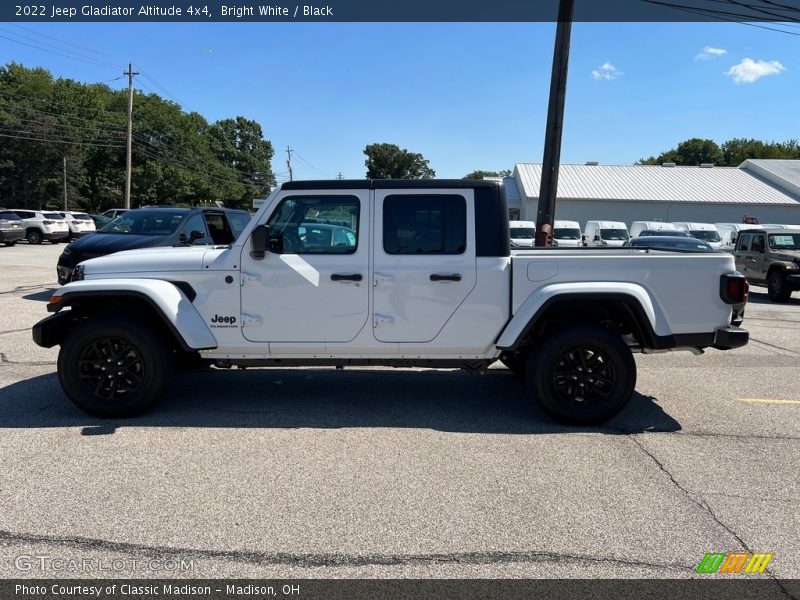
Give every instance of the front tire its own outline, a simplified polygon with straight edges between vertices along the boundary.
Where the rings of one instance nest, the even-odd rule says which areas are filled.
[[[172,354],[165,340],[142,322],[123,318],[97,318],[86,322],[70,333],[62,343],[58,359],[58,374],[62,387],[71,401],[87,413],[106,418],[130,417],[145,412],[162,396],[168,384],[172,368]]]
[[[771,301],[778,303],[785,303],[790,299],[792,291],[786,279],[785,274],[779,271],[773,271],[769,276],[767,280],[768,296]]]
[[[8,247],[12,247],[17,243],[16,239],[15,241],[8,241],[4,242],[4,245]]]
[[[563,423],[586,425],[602,423],[619,413],[631,399],[636,384],[636,366],[631,351],[618,335],[598,325],[575,325],[564,328],[550,337],[539,338],[529,357],[527,367],[527,382],[530,393],[550,416]]]

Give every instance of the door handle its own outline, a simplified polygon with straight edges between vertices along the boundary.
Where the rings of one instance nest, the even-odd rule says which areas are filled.
[[[335,273],[330,276],[332,281],[353,281],[355,282],[362,281],[363,277],[361,274],[343,274]]]
[[[430,280],[435,282],[446,281],[461,281],[461,274],[430,274]]]

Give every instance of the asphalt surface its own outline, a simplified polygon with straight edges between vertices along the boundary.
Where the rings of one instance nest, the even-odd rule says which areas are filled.
[[[480,376],[454,371],[370,369],[286,369],[206,372],[177,375],[167,398],[145,417],[107,422],[81,413],[62,394],[55,372],[57,349],[41,349],[31,342],[30,327],[46,315],[45,303],[55,286],[55,261],[63,245],[0,247],[0,577],[124,576],[129,577],[522,577],[689,578],[706,552],[771,551],[770,577],[800,578],[800,443],[800,393],[796,379],[800,362],[800,292],[786,305],[770,304],[763,288],[753,288],[745,322],[753,341],[739,351],[638,356],[637,395],[624,412],[602,428],[563,427],[545,417],[510,373],[499,366]],[[20,555],[104,562],[142,560],[148,565],[93,573],[58,571],[29,562],[30,570],[20,570]],[[191,562],[191,570],[163,567],[168,559]]]

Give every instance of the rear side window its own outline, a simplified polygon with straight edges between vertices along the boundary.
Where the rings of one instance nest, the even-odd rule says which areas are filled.
[[[20,219],[17,215],[16,213],[9,211],[0,211],[0,220],[2,220],[19,221]]]
[[[383,239],[384,251],[389,255],[404,254],[463,254],[466,250],[467,229],[466,202],[465,197],[458,195],[398,195],[387,196],[384,201],[383,210]]]

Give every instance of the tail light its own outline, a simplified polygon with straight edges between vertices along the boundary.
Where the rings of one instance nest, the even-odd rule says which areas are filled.
[[[724,303],[733,305],[746,303],[749,290],[749,283],[743,274],[739,272],[733,272],[735,273],[723,274],[720,279],[720,296]]]
[[[79,225],[80,223],[79,221],[75,220],[74,220],[70,222],[74,225]]]
[[[49,220],[44,220],[43,219],[42,224],[47,225],[51,225],[55,223],[55,221]]]

